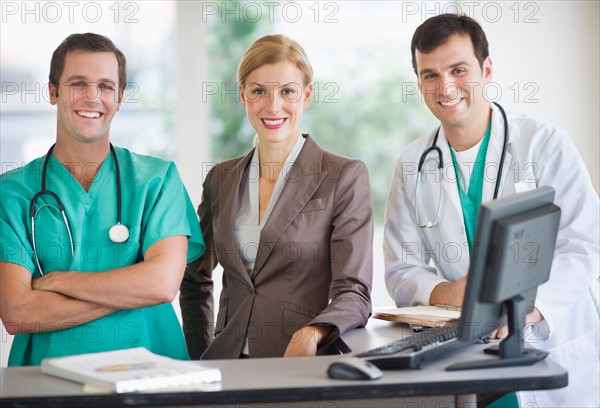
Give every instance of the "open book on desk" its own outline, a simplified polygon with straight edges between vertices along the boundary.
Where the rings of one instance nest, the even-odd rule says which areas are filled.
[[[388,321],[405,323],[410,324],[413,330],[420,330],[427,327],[436,327],[448,325],[456,325],[459,323],[461,312],[460,308],[440,305],[432,306],[423,306],[407,307],[374,311],[373,316],[375,318]]]
[[[219,369],[204,366],[188,361],[177,360],[155,354],[142,347],[130,349],[93,353],[63,357],[42,359],[41,369],[43,373],[117,393],[121,393],[150,390],[160,388],[176,387],[221,381],[221,373]]]

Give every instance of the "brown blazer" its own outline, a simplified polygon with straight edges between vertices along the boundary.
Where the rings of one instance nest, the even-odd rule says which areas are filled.
[[[254,151],[245,156],[220,163],[211,169],[203,183],[203,199],[198,211],[202,230],[207,249],[204,255],[188,268],[182,283],[180,299],[184,330],[190,357],[212,359],[239,358],[247,334],[250,357],[275,357],[282,356],[295,331],[307,325],[331,325],[334,329],[332,335],[321,344],[328,346],[335,342],[341,333],[365,325],[371,310],[373,212],[367,168],[362,162],[335,155],[320,148],[310,136],[304,135],[306,141],[280,196],[262,231],[254,269],[251,274],[247,273],[234,238],[234,227],[241,179]],[[211,335],[211,311],[209,295],[212,290],[211,274],[218,261],[224,269],[223,282],[214,340],[206,347]]]

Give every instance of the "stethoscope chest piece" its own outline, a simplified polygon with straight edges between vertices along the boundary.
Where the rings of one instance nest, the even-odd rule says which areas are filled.
[[[128,240],[129,236],[129,231],[128,227],[122,224],[118,223],[114,225],[109,229],[109,237],[113,243],[122,243]]]

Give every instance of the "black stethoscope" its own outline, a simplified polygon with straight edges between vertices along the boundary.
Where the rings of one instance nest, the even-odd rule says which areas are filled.
[[[434,221],[429,220],[422,224],[419,217],[419,193],[421,184],[420,180],[422,176],[422,169],[428,154],[434,150],[438,155],[438,162],[439,180],[443,180],[443,157],[441,149],[437,146],[437,142],[440,128],[438,128],[434,137],[432,145],[423,152],[419,160],[417,178],[417,184],[415,194],[415,212],[416,224],[421,228],[431,228],[437,224],[440,218],[441,209],[443,198],[443,190],[440,181],[437,211],[436,217]],[[502,115],[504,123],[504,141],[494,193],[493,199],[497,198],[499,190],[501,176],[504,162],[507,150],[508,136],[508,123],[506,114],[503,108],[498,103],[493,102],[499,109]]]
[[[71,253],[71,257],[74,258],[74,244],[70,227],[62,202],[56,193],[46,189],[46,175],[48,163],[53,151],[55,145],[52,145],[49,150],[45,158],[42,169],[42,181],[41,190],[32,199],[30,205],[31,228],[32,234],[32,245],[37,265],[41,275],[44,275],[40,264],[36,246],[35,231],[35,219],[38,213],[43,207],[48,206],[55,208],[49,204],[43,204],[36,212],[35,205],[38,198],[46,194],[52,196],[58,205],[58,209],[61,214],[69,236]],[[111,142],[110,149],[115,165],[115,175],[117,190],[117,223],[109,229],[109,237],[113,243],[121,243],[126,241],[129,237],[129,228],[121,223],[121,193],[120,168],[115,149]]]

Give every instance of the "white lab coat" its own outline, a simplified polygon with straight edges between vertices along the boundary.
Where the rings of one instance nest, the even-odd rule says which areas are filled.
[[[523,115],[507,112],[509,127],[508,147],[502,174],[499,197],[546,185],[556,189],[555,203],[562,209],[560,224],[550,280],[539,288],[535,305],[546,319],[525,336],[533,346],[550,352],[550,357],[569,371],[569,386],[558,390],[519,392],[520,406],[551,407],[567,407],[600,406],[599,313],[598,299],[599,257],[599,201],[586,169],[570,138],[563,130]],[[437,145],[442,151],[444,164],[442,183],[444,197],[438,226],[424,229],[417,227],[415,219],[415,195],[418,163],[423,151],[431,145],[435,132],[410,144],[401,154],[396,167],[387,203],[384,238],[385,278],[388,290],[398,306],[427,304],[432,290],[438,283],[458,280],[468,272],[469,253],[462,213],[451,156],[444,130],[440,129]],[[492,200],[504,137],[504,121],[497,107],[492,105],[492,132],[487,154],[482,201]],[[436,153],[430,153],[426,162],[427,183],[421,185],[419,216],[422,222],[435,219],[440,185],[435,180]]]

